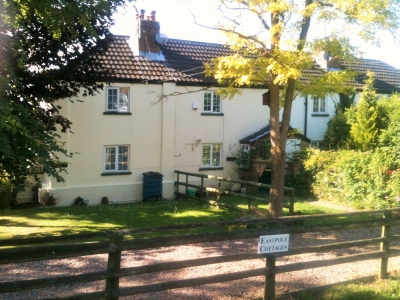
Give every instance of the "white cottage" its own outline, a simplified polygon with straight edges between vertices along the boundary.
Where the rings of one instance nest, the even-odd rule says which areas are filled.
[[[154,12],[146,21],[143,10],[138,22],[137,36],[116,36],[106,54],[102,59],[106,67],[114,71],[113,86],[107,86],[99,95],[84,98],[84,102],[65,103],[62,113],[73,122],[73,133],[62,134],[66,149],[76,154],[70,159],[65,159],[68,163],[68,172],[63,183],[58,183],[52,178],[44,176],[40,196],[48,192],[60,199],[59,205],[71,205],[76,197],[80,196],[91,204],[99,204],[104,196],[114,203],[143,201],[143,174],[149,172],[162,174],[163,198],[174,197],[175,170],[229,177],[234,173],[235,164],[230,158],[240,148],[240,143],[266,127],[269,121],[269,108],[263,96],[268,90],[261,88],[244,88],[242,95],[236,95],[233,100],[223,100],[215,92],[217,88],[214,80],[203,76],[203,64],[214,57],[230,54],[230,49],[223,45],[166,38],[160,31],[160,24],[156,21]],[[322,140],[328,121],[334,114],[333,98],[322,99],[303,97],[294,101],[291,126],[301,132],[300,140],[316,144]],[[400,86],[400,71],[378,61],[361,60],[357,66],[363,74],[369,69],[377,73],[377,78],[386,84],[387,92],[397,91]],[[318,68],[312,72],[324,71]],[[294,145],[300,144],[289,140]],[[354,66],[342,65],[349,68]]]

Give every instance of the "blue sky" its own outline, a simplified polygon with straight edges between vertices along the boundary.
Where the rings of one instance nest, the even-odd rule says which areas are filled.
[[[217,18],[213,14],[217,0],[137,0],[135,5],[139,10],[144,8],[148,16],[152,10],[156,11],[156,19],[160,22],[161,32],[171,38],[198,41],[217,43],[225,43],[225,35],[213,30],[207,29],[195,24],[192,13],[197,15],[197,22],[212,24]],[[400,43],[395,44],[393,37],[385,33],[379,33],[383,42],[380,48],[373,46],[359,43],[355,45],[361,47],[364,53],[363,57],[369,59],[378,59],[400,69]],[[130,35],[136,13],[131,4],[127,12],[122,12],[115,16],[116,24],[112,29],[113,34]]]

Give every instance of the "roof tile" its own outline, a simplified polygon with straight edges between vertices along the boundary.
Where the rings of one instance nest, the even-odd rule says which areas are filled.
[[[160,46],[161,51],[166,60],[162,61],[155,61],[145,57],[134,55],[128,43],[129,37],[115,35],[105,55],[100,57],[106,68],[111,69],[114,73],[114,80],[123,79],[146,82],[151,81],[155,82],[162,81],[173,81],[183,84],[205,84],[216,81],[211,78],[206,78],[203,73],[204,67],[204,63],[208,62],[214,57],[232,55],[234,52],[227,46],[220,44],[171,39],[166,43]],[[400,91],[400,70],[378,60],[360,59],[351,63],[342,61],[340,64],[343,69],[347,69],[359,72],[359,76],[356,77],[355,84],[358,89],[363,88],[363,81],[365,80],[367,71],[371,71],[375,73],[375,85],[377,90],[381,92],[387,92]],[[325,71],[315,64],[312,68],[305,70],[303,79],[306,83],[309,78],[320,74]]]

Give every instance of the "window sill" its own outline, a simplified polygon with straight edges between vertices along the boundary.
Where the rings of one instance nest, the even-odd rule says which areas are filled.
[[[133,173],[131,172],[105,172],[101,173],[101,176],[108,176],[123,175],[130,175]]]
[[[201,115],[206,116],[224,116],[224,114],[222,113],[214,113],[205,112],[201,113]]]
[[[124,112],[110,111],[107,111],[103,112],[103,115],[132,115],[132,113],[130,112]]]
[[[312,114],[311,115],[311,116],[316,117],[329,117],[329,114],[321,114],[323,113],[319,114],[314,114],[316,113]]]
[[[210,170],[223,170],[223,167],[201,167],[200,166],[199,171]]]

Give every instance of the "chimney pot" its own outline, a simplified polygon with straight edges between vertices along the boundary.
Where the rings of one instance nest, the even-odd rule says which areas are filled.
[[[153,21],[157,20],[155,19],[156,11],[152,10],[154,11],[151,11],[151,15],[150,19]]]

